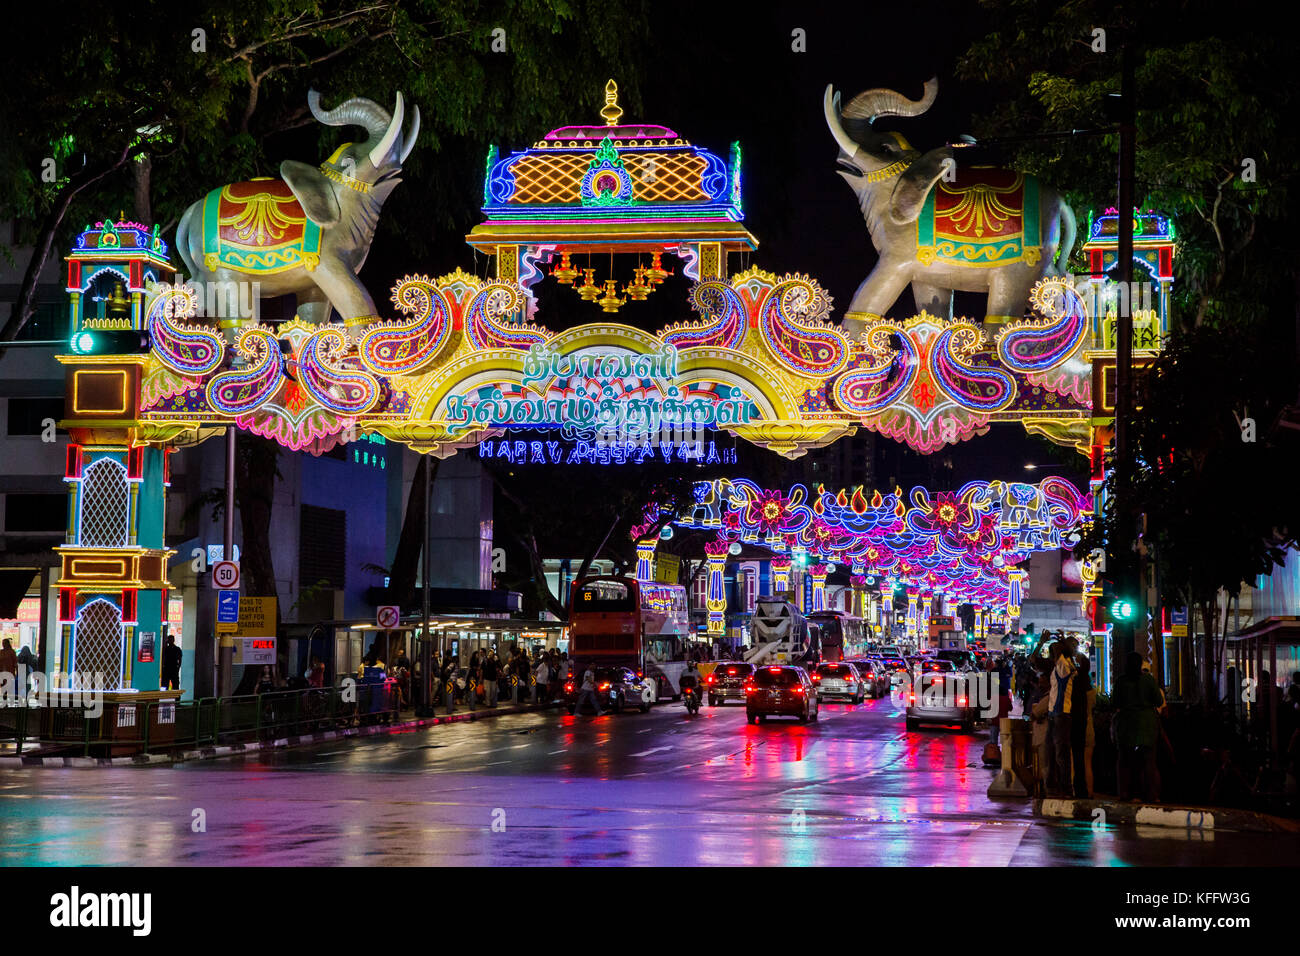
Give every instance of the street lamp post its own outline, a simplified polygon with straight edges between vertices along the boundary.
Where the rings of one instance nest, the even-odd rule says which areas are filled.
[[[1133,52],[1132,44],[1127,37],[1121,51],[1121,94],[1119,128],[1118,183],[1118,232],[1116,274],[1121,289],[1117,299],[1115,435],[1115,479],[1116,539],[1112,545],[1117,566],[1115,582],[1118,595],[1127,600],[1136,600],[1138,595],[1136,558],[1133,551],[1136,534],[1136,519],[1132,494],[1134,468],[1129,426],[1133,412],[1132,332],[1133,224],[1136,121]],[[1115,622],[1113,673],[1122,673],[1125,659],[1135,648],[1135,614]]]

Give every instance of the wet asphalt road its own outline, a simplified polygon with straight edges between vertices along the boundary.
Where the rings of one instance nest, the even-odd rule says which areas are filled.
[[[19,865],[673,865],[924,865],[928,866],[1141,865],[1194,866],[1268,863],[1277,849],[1268,835],[1129,827],[1095,832],[1089,824],[1047,823],[1030,816],[1028,801],[991,801],[984,795],[992,774],[979,760],[987,736],[935,728],[909,734],[892,701],[886,699],[857,706],[825,704],[818,723],[771,720],[761,726],[746,724],[743,705],[706,708],[690,719],[680,704],[661,704],[648,713],[576,718],[560,713],[516,715],[267,754],[144,768],[34,769],[0,772],[0,865]]]

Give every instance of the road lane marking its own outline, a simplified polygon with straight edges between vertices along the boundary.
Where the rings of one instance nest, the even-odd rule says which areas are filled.
[[[565,753],[567,752],[566,749],[562,749],[555,751],[550,752],[546,755],[553,755]]]
[[[638,753],[629,755],[632,757],[644,757],[656,753],[673,749],[671,746],[662,746]]]

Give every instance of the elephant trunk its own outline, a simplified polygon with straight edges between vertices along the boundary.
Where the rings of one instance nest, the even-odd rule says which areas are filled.
[[[926,81],[922,98],[915,101],[908,99],[896,91],[885,89],[872,89],[859,94],[843,109],[843,117],[850,119],[865,119],[869,123],[882,116],[914,117],[925,113],[935,101],[938,85],[936,77]]]
[[[308,94],[308,106],[313,116],[324,125],[336,126],[357,125],[364,127],[372,140],[384,137],[390,127],[391,117],[381,106],[366,98],[353,98],[328,111],[322,109],[318,92],[312,89]]]

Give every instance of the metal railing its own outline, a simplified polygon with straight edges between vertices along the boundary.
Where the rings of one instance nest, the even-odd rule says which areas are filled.
[[[44,756],[78,751],[83,756],[124,756],[220,746],[253,741],[272,742],[282,738],[394,721],[399,713],[400,697],[394,679],[379,683],[282,691],[226,698],[207,698],[191,701],[105,702],[97,717],[82,707],[49,707],[13,706],[0,708],[0,741],[13,741],[18,756],[36,744]]]

